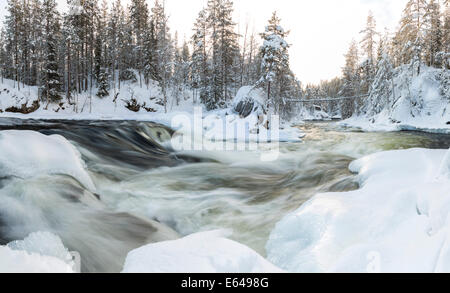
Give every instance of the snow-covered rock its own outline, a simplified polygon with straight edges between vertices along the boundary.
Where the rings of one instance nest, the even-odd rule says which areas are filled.
[[[225,238],[226,233],[222,231],[213,231],[194,234],[178,240],[151,244],[137,249],[129,253],[124,266],[123,272],[126,273],[270,273],[279,273],[283,271],[270,263],[254,251],[243,245]]]
[[[264,115],[266,112],[266,100],[264,92],[261,89],[250,86],[244,86],[239,90],[234,99],[232,105],[234,111],[242,117],[245,118],[254,113],[257,115]]]
[[[294,272],[450,272],[450,177],[436,177],[436,173],[442,170],[442,161],[449,163],[445,158],[448,151],[443,150],[411,149],[407,150],[383,152],[365,157],[352,163],[350,169],[358,173],[361,189],[352,192],[319,194],[306,203],[297,211],[284,218],[274,229],[266,246],[269,260],[283,269]]]
[[[12,242],[6,246],[0,246],[0,273],[74,273],[74,265],[71,256],[59,237],[50,233],[43,232],[31,233],[25,240]]]
[[[94,184],[86,170],[85,165],[78,150],[68,141],[61,136],[57,135],[47,136],[34,131],[24,131],[8,130],[6,131],[0,131],[0,177],[6,177],[13,176],[23,178],[28,178],[37,176],[43,174],[57,174],[68,175],[76,179],[85,187],[91,191],[95,191]]]

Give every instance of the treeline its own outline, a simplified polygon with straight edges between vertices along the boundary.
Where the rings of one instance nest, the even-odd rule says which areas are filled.
[[[386,31],[382,33],[376,30],[376,21],[373,15],[369,13],[366,27],[361,32],[362,37],[360,42],[353,40],[345,57],[345,64],[342,78],[322,82],[320,85],[310,85],[306,87],[304,95],[308,98],[313,99],[328,97],[338,97],[367,96],[356,100],[356,104],[349,100],[344,106],[343,113],[346,117],[366,111],[379,112],[385,105],[383,99],[393,97],[387,97],[393,90],[393,81],[396,68],[407,66],[411,75],[419,75],[424,65],[445,70],[450,69],[450,15],[449,0],[440,1],[436,0],[410,0],[406,5],[397,31],[393,33]]]
[[[120,89],[123,82],[136,82],[141,87],[148,87],[154,81],[158,82],[163,98],[159,102],[167,111],[168,99],[175,99],[177,104],[184,90],[192,90],[195,101],[201,101],[209,110],[227,106],[242,85],[253,85],[266,88],[268,95],[268,105],[277,111],[289,112],[284,99],[299,94],[300,86],[289,66],[288,44],[284,38],[289,34],[280,25],[280,20],[274,12],[264,33],[259,35],[249,31],[248,24],[243,35],[236,34],[236,24],[232,20],[233,2],[229,0],[209,0],[194,22],[192,39],[179,42],[177,33],[172,34],[169,25],[169,21],[163,2],[156,0],[150,9],[145,0],[132,0],[129,6],[124,8],[119,0],[115,0],[109,8],[106,0],[68,0],[68,11],[62,14],[58,11],[55,0],[8,0],[8,13],[0,37],[0,54],[1,76],[15,81],[18,89],[27,85],[40,87],[40,98],[48,103],[60,101],[64,96],[69,104],[76,104],[78,95],[84,93],[102,98]]]

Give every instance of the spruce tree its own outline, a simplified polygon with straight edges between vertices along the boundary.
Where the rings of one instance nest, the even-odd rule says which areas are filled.
[[[42,87],[42,96],[47,102],[47,103],[59,101],[61,98],[60,92],[61,88],[61,78],[58,69],[58,57],[57,50],[59,38],[59,30],[60,26],[59,21],[59,14],[56,7],[57,5],[55,0],[43,0],[43,15],[42,15],[44,26],[44,36],[43,36],[45,52],[44,65],[44,73]]]
[[[209,70],[207,50],[207,11],[204,9],[200,11],[198,16],[194,25],[194,33],[191,39],[193,50],[191,60],[192,58],[192,88],[196,91],[201,93],[199,95],[202,102],[209,108],[214,108],[214,105],[208,105],[208,101],[212,101],[210,93],[208,89],[209,80]],[[198,93],[194,92],[194,102]]]
[[[279,113],[281,102],[287,97],[286,93],[289,88],[291,80],[290,79],[291,73],[289,65],[289,57],[288,50],[290,46],[285,39],[289,33],[282,28],[280,24],[281,20],[278,16],[276,12],[274,12],[265,29],[265,32],[261,34],[263,40],[263,44],[260,49],[261,61],[262,59],[261,68],[262,75],[258,83],[261,86],[267,91],[267,108],[273,108],[275,113]]]

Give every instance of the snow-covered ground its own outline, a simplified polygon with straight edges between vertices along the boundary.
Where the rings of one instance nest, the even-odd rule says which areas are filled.
[[[69,105],[65,97],[62,101],[63,103],[62,107],[58,104],[50,103],[47,108],[46,102],[41,102],[39,109],[29,114],[14,113],[6,112],[7,107],[14,107],[19,108],[24,104],[31,106],[38,96],[38,87],[34,86],[26,86],[19,91],[13,80],[4,79],[2,84],[0,84],[0,117],[10,117],[24,119],[57,119],[80,120],[131,120],[154,121],[154,120],[169,121],[172,116],[179,112],[192,112],[194,105],[192,101],[192,94],[188,91],[180,92],[180,104],[169,103],[167,111],[170,114],[166,114],[163,106],[157,103],[163,99],[160,87],[154,83],[150,83],[148,87],[144,85],[141,87],[135,83],[124,82],[120,89],[111,89],[109,97],[99,98],[95,95],[95,88],[92,93],[72,94],[72,102],[76,101],[76,105]],[[133,112],[126,108],[127,102],[134,98],[138,104],[157,111],[155,112],[149,112],[142,107],[138,112]]]
[[[358,172],[361,189],[352,192],[320,194],[316,196],[298,210],[284,218],[273,231],[267,245],[268,259],[273,263],[288,271],[295,272],[450,272],[450,159],[450,152],[445,150],[411,149],[377,153],[355,161],[350,166],[351,171]]]
[[[123,272],[128,273],[236,273],[281,273],[283,271],[270,263],[261,256],[246,246],[225,238],[229,234],[224,231],[212,231],[194,234],[178,240],[151,244],[137,249],[129,253],[124,266]]]
[[[411,76],[411,69],[406,65],[396,69],[395,76],[393,82],[395,86],[393,92],[391,88],[387,90],[388,94],[383,96],[375,95],[371,96],[367,106],[368,114],[360,116],[356,116],[339,123],[344,126],[356,127],[366,131],[385,131],[418,130],[439,133],[450,133],[450,70],[444,70],[433,68],[423,67],[420,75]],[[378,107],[383,109],[380,112],[372,110]]]

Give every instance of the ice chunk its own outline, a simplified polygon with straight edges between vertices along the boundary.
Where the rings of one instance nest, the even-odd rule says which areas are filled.
[[[63,261],[57,258],[48,256],[43,256],[39,254],[35,253],[29,253],[25,251],[16,251],[4,246],[0,246],[0,273],[73,273],[72,267]]]
[[[73,266],[72,258],[68,250],[64,245],[59,237],[51,233],[47,232],[37,232],[31,234],[23,240],[14,241],[8,244],[7,247],[13,250],[20,251],[20,250],[29,252],[30,253],[36,253],[45,256],[49,256],[57,258],[63,261],[72,266]]]
[[[126,273],[270,273],[279,273],[283,271],[270,263],[261,256],[251,249],[243,245],[228,239],[224,238],[225,234],[221,231],[213,231],[194,234],[176,241],[162,242],[148,245],[137,249],[129,253],[124,266],[123,272]]]
[[[53,234],[46,232],[38,232],[31,234],[23,240],[11,242],[6,246],[0,246],[0,273],[72,273],[75,265],[69,252],[64,246],[60,238]]]
[[[84,187],[93,192],[95,191],[95,186],[86,170],[80,154],[74,146],[62,136],[56,135],[47,136],[33,131],[24,131],[9,130],[5,131],[0,131],[0,177],[14,176],[24,178],[28,178],[44,174],[59,174],[71,176],[79,181]]]

